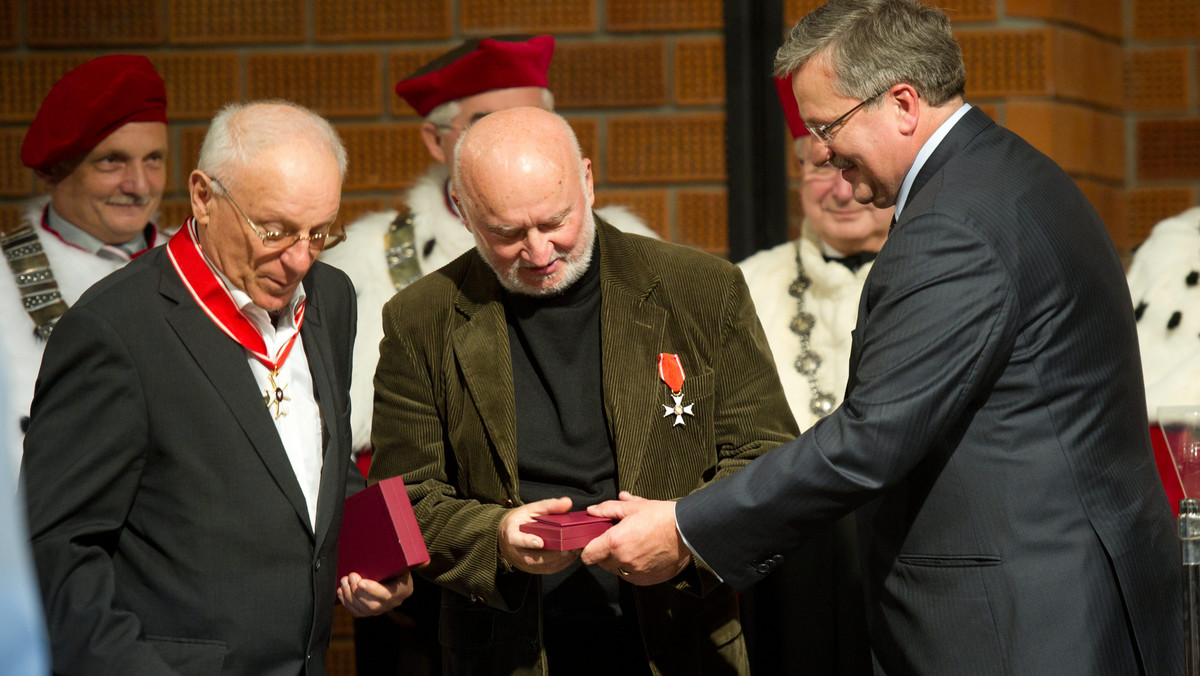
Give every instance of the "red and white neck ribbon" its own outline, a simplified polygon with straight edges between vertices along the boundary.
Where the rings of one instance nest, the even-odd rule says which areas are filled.
[[[305,302],[296,303],[295,314],[296,333],[272,355],[268,353],[265,342],[258,328],[242,313],[237,304],[211,264],[201,251],[196,239],[194,218],[190,218],[166,246],[167,254],[181,280],[197,303],[220,330],[252,354],[251,355],[274,373],[284,364],[298,336],[303,319]]]
[[[681,394],[683,384],[686,377],[679,356],[676,354],[660,353],[658,360],[658,368],[659,376],[664,383],[671,389],[672,394],[677,395]]]

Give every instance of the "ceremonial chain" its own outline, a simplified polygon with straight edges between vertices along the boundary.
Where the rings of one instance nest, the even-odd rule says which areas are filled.
[[[817,373],[822,361],[821,357],[811,350],[811,334],[816,322],[815,316],[805,310],[805,294],[811,286],[811,279],[806,275],[800,253],[800,242],[796,242],[796,259],[798,275],[789,287],[789,294],[797,299],[797,314],[790,324],[790,329],[800,337],[800,353],[794,363],[796,370],[807,378],[810,389],[810,411],[819,418],[827,416],[835,407],[835,397],[819,387]]]

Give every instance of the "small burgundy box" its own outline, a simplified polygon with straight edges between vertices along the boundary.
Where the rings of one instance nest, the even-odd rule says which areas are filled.
[[[365,578],[382,581],[428,562],[430,558],[401,477],[397,476],[383,480],[353,495],[346,499],[338,547],[338,580],[353,571]]]
[[[584,548],[586,544],[606,531],[614,524],[612,519],[593,516],[584,511],[577,511],[564,514],[553,514],[534,517],[534,522],[520,525],[520,531],[540,536],[544,543],[543,550],[566,551]]]

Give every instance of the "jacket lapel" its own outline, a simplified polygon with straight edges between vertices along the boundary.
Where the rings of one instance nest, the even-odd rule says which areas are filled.
[[[657,375],[657,358],[662,349],[667,315],[666,310],[653,302],[652,297],[661,280],[628,245],[628,240],[597,218],[601,267],[601,345],[605,409],[615,453],[619,490],[632,490],[637,481],[651,425],[661,414],[662,394]]]
[[[456,308],[467,320],[455,329],[452,337],[454,354],[464,378],[468,395],[475,405],[507,475],[501,478],[512,492],[512,498],[516,500],[518,483],[515,408],[515,399],[507,327],[498,280],[476,253],[455,301]]]
[[[322,418],[323,458],[316,513],[318,522],[315,529],[316,546],[319,551],[330,528],[337,501],[341,498],[340,488],[344,483],[343,467],[349,464],[349,451],[341,447],[341,435],[338,425],[338,400],[333,372],[333,355],[327,332],[321,330],[323,319],[318,291],[309,279],[304,280],[306,296],[305,320],[300,330]]]
[[[166,318],[180,340],[225,403],[280,489],[295,509],[299,518],[311,528],[306,503],[293,469],[265,406],[247,362],[247,358],[242,348],[218,329],[186,290],[166,255],[161,255],[157,262],[162,270],[160,293],[174,301],[177,305],[166,313]]]

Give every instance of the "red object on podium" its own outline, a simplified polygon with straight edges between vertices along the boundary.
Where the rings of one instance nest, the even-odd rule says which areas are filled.
[[[353,571],[365,578],[382,581],[428,562],[430,558],[401,477],[397,476],[379,482],[346,499],[338,547],[338,580]]]
[[[1156,465],[1168,499],[1173,511],[1177,517],[1181,499],[1185,497],[1176,467],[1168,446],[1166,436],[1163,429],[1160,425],[1152,423],[1149,429]]]
[[[568,551],[583,548],[586,544],[606,531],[613,525],[612,519],[593,516],[584,511],[577,511],[564,514],[553,514],[537,516],[534,522],[520,525],[520,531],[540,536],[543,541],[543,549],[557,551]]]

